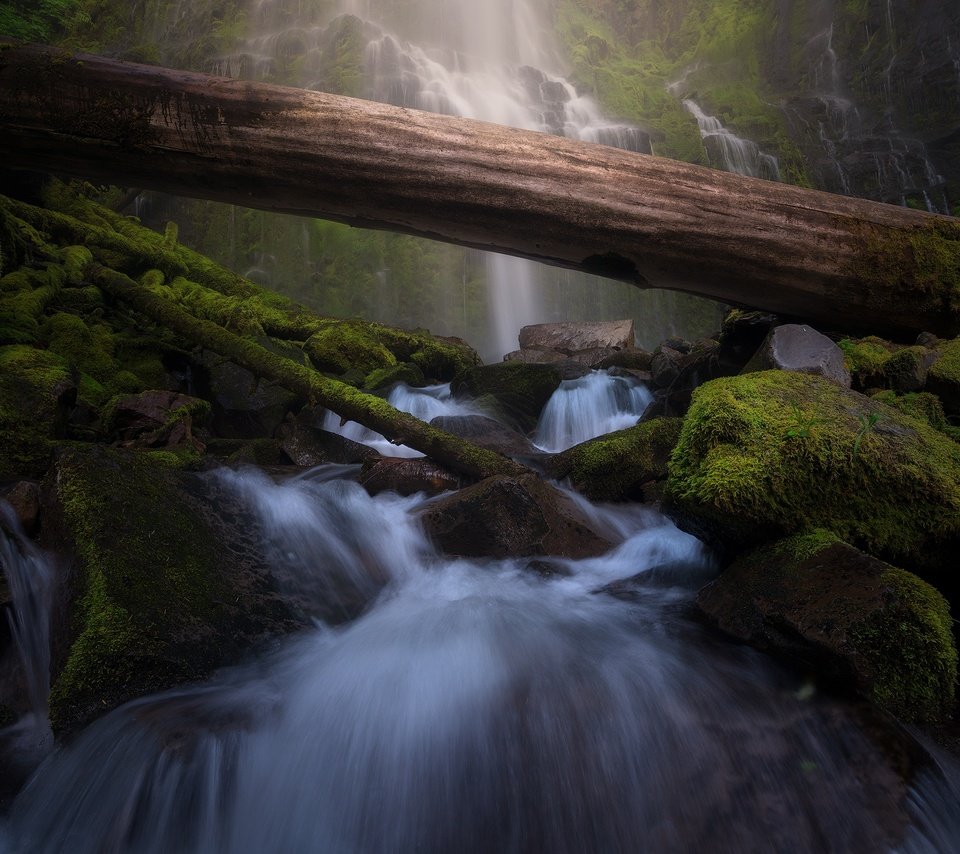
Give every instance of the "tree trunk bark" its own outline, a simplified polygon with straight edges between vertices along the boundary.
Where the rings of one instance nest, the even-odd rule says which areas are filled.
[[[733,175],[678,162],[547,135],[314,92],[65,53],[57,49],[0,41],[0,156],[5,164],[58,172],[287,213],[319,216],[361,226],[387,229],[520,256],[651,287],[670,288],[806,319],[831,329],[866,330],[906,340],[923,330],[946,336],[960,333],[960,223],[955,219]]]

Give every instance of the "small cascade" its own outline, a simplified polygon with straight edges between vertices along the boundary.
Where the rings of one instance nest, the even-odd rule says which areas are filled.
[[[52,560],[32,543],[23,532],[12,508],[5,501],[0,501],[0,562],[12,594],[11,632],[23,672],[29,713],[45,721],[50,683],[50,618],[52,609],[55,574]]]
[[[587,508],[617,545],[603,557],[559,562],[565,571],[544,580],[521,560],[473,561],[436,554],[419,529],[417,498],[373,497],[338,482],[337,470],[320,470],[309,485],[302,479],[278,485],[258,476],[226,475],[269,524],[270,554],[290,553],[306,574],[324,573],[330,555],[343,562],[376,560],[389,582],[365,613],[343,627],[320,626],[285,640],[262,660],[222,674],[210,683],[137,700],[99,720],[42,767],[13,805],[0,849],[6,854],[124,852],[142,854],[343,851],[575,852],[592,851],[889,851],[904,833],[898,805],[908,798],[915,823],[903,852],[926,851],[938,840],[951,840],[951,770],[932,766],[910,791],[885,770],[888,762],[841,703],[810,693],[800,678],[746,647],[722,643],[693,616],[694,591],[716,571],[701,545],[649,507]]]
[[[706,114],[696,102],[689,98],[684,98],[681,103],[696,119],[704,145],[710,158],[712,166],[742,175],[776,181],[781,181],[779,166],[776,157],[761,151],[758,145],[752,141],[737,136],[723,126],[717,118]]]
[[[449,383],[419,388],[415,388],[403,383],[398,383],[390,390],[387,400],[394,408],[412,415],[428,423],[434,418],[447,415],[455,416],[485,414],[468,402],[455,400],[450,391]],[[421,453],[403,445],[395,445],[380,434],[351,421],[341,424],[341,418],[329,410],[324,417],[322,429],[336,433],[354,441],[371,446],[384,456],[407,457],[421,457]]]
[[[563,381],[543,409],[533,441],[535,445],[546,452],[557,453],[594,437],[635,425],[653,398],[646,386],[632,379],[612,375],[605,371],[594,371],[581,378]]]

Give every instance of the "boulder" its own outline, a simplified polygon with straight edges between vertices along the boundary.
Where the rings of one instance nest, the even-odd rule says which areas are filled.
[[[836,682],[852,686],[881,706],[906,721],[935,721],[952,713],[958,661],[948,604],[937,590],[914,575],[861,552],[827,532],[821,531],[790,537],[741,556],[698,596],[698,605],[722,630],[740,639],[806,663]]]
[[[210,421],[211,407],[207,401],[173,391],[149,390],[138,394],[122,395],[113,400],[104,414],[105,428],[107,433],[115,436],[123,442],[146,447],[170,447],[184,445],[203,450],[203,446],[193,434],[196,429],[205,427]]]
[[[176,456],[166,451],[136,451],[76,446],[60,452],[44,485],[42,544],[53,551],[74,556],[70,588],[70,614],[54,621],[50,717],[56,731],[70,732],[129,699],[209,676],[216,669],[235,662],[263,639],[304,626],[295,604],[283,598],[260,553],[255,519],[227,495],[212,493],[210,477],[181,469]]]
[[[368,446],[331,432],[314,426],[310,423],[312,416],[309,414],[296,417],[290,416],[277,430],[277,437],[280,447],[293,463],[299,466],[310,467],[327,463],[347,464],[372,463],[380,458],[378,452]]]
[[[464,372],[453,381],[451,388],[456,397],[484,398],[503,416],[525,432],[534,428],[544,406],[566,375],[557,366],[549,364],[527,364],[517,361],[473,367]]]
[[[940,398],[947,414],[955,417],[960,416],[960,338],[941,342],[936,346],[937,359],[929,366],[927,379],[926,389]]]
[[[648,372],[651,368],[652,354],[638,347],[627,347],[620,350],[615,351],[600,361],[596,368],[603,369],[618,368],[630,370]]]
[[[658,486],[667,476],[670,456],[679,438],[682,420],[678,418],[658,418],[579,444],[557,455],[547,463],[548,471],[556,478],[569,477],[572,486],[592,500],[600,501],[653,500],[658,497]]]
[[[769,371],[715,379],[696,390],[672,457],[663,506],[684,528],[699,533],[722,551],[736,553],[750,546],[810,528],[825,528],[854,545],[922,575],[946,592],[957,583],[954,570],[956,550],[960,544],[960,446],[927,423],[818,376],[787,371]]]
[[[844,363],[844,354],[840,347],[830,339],[808,326],[797,324],[785,324],[774,328],[768,334],[760,348],[742,371],[746,373],[772,369],[817,374],[835,382],[846,388],[851,387],[851,376]]]
[[[392,491],[404,496],[422,493],[433,496],[447,491],[459,489],[462,484],[459,476],[425,458],[409,458],[381,457],[365,465],[357,481],[372,495],[387,491]]]
[[[503,558],[547,555],[571,558],[581,558],[602,554],[612,545],[591,529],[588,522],[568,496],[535,476],[516,478],[498,476],[486,479],[451,496],[438,499],[427,506],[421,517],[425,529],[435,544],[446,553],[465,556]]]
[[[537,348],[555,350],[568,355],[578,352],[598,348],[608,348],[621,349],[634,346],[635,341],[633,320],[620,320],[622,321],[572,322],[541,324],[524,326],[519,333],[519,342],[521,349]]]
[[[520,457],[538,455],[542,453],[525,436],[491,418],[480,415],[466,415],[462,416],[439,416],[431,420],[430,425],[464,439],[480,447],[486,448],[511,457]]]
[[[503,361],[518,361],[530,364],[547,364],[565,361],[568,357],[559,351],[535,347],[508,352],[503,358]]]
[[[721,346],[715,339],[702,339],[691,345],[683,341],[683,349],[677,349],[665,343],[656,349],[651,362],[652,380],[656,388],[653,402],[644,413],[644,419],[659,417],[679,417],[684,415],[688,409],[693,390],[701,384],[726,373],[719,357]]]
[[[779,318],[775,315],[763,312],[735,309],[728,312],[723,321],[719,338],[721,349],[719,354],[724,375],[739,373],[757,351],[772,328],[779,324]]]

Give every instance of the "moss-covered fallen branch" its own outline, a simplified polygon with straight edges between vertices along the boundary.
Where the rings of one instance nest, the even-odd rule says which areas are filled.
[[[211,349],[264,378],[274,381],[347,419],[379,432],[395,443],[407,445],[425,454],[437,462],[469,477],[482,478],[500,474],[520,475],[530,470],[492,451],[482,449],[448,433],[431,427],[419,419],[395,409],[383,400],[272,353],[252,341],[235,334],[214,323],[196,318],[174,303],[152,293],[123,274],[93,263],[87,270],[91,280],[106,293],[125,302],[136,310],[179,334],[192,343]]]

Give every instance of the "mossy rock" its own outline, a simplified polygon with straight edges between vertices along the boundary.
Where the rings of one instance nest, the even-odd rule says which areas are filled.
[[[714,582],[699,592],[698,606],[724,630],[741,639],[812,665],[823,675],[845,687],[851,684],[879,705],[907,721],[935,721],[949,716],[954,707],[957,670],[957,654],[948,604],[937,590],[916,576],[863,553],[822,529],[775,542],[740,557]]]
[[[569,477],[572,485],[592,500],[605,501],[644,500],[652,497],[654,484],[664,480],[668,473],[667,463],[680,435],[682,418],[655,418],[633,427],[622,430],[582,443],[559,454],[548,464],[550,472],[556,477]]]
[[[736,550],[813,527],[829,529],[848,542],[930,578],[952,578],[956,549],[960,543],[960,448],[945,435],[891,407],[817,377],[789,372],[764,372],[714,380],[697,389],[671,460],[664,505],[682,525],[697,531],[724,550]]]
[[[359,323],[345,322],[333,322],[314,333],[304,344],[304,349],[315,367],[321,371],[341,375],[353,372],[363,379],[374,371],[397,366],[397,359],[380,341]]]
[[[939,343],[935,349],[939,357],[929,368],[926,389],[940,398],[947,413],[952,416],[960,416],[960,338]]]
[[[414,387],[423,386],[426,382],[423,372],[414,364],[405,362],[393,366],[376,369],[366,376],[363,383],[363,390],[375,391],[379,389],[386,389],[397,383],[401,382]]]
[[[837,343],[843,352],[846,366],[850,372],[855,387],[860,389],[884,386],[884,364],[897,349],[897,345],[878,337],[872,336],[861,339],[842,339]]]
[[[897,409],[905,414],[922,421],[926,421],[933,428],[942,432],[947,432],[948,424],[943,406],[939,398],[935,395],[928,392],[915,392],[900,394],[892,390],[884,390],[871,395],[874,399]]]
[[[13,479],[21,477],[42,476],[47,469],[53,440],[65,436],[69,413],[76,401],[77,389],[75,378],[65,361],[54,353],[23,345],[0,346],[0,479]]]
[[[77,446],[61,452],[45,484],[44,544],[74,556],[72,619],[68,637],[59,642],[67,650],[55,675],[50,700],[51,720],[58,731],[71,731],[128,699],[208,676],[217,668],[237,660],[251,644],[299,625],[288,605],[276,593],[255,539],[256,526],[241,507],[232,506],[228,496],[216,494],[211,479],[182,469],[180,457],[169,452],[136,452]]]
[[[103,383],[107,383],[119,367],[113,357],[113,332],[104,324],[88,324],[75,315],[59,312],[47,318],[43,326],[43,337],[49,350],[61,356],[69,365]]]
[[[483,365],[471,368],[456,378],[451,386],[455,396],[476,398],[489,397],[496,401],[496,408],[524,432],[533,429],[545,405],[562,380],[562,372],[553,364],[527,364],[516,360],[489,365]]]

